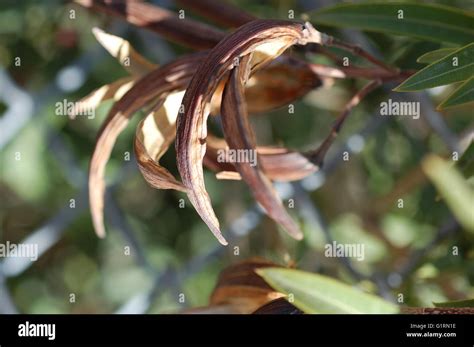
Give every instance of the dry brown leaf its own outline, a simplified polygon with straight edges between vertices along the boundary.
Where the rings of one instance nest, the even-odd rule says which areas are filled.
[[[250,70],[250,62],[253,56],[250,54],[241,59],[240,63],[235,66],[230,75],[230,77],[223,93],[222,106],[222,122],[225,138],[231,150],[241,150],[247,152],[256,152],[256,140],[248,120],[246,103],[244,99],[244,85],[247,81]],[[262,163],[257,156],[257,163],[253,164],[247,161],[237,162],[234,164],[237,170],[245,181],[249,186],[255,198],[265,210],[267,214],[285,229],[290,235],[296,239],[302,239],[303,235],[299,228],[287,212],[281,200],[274,189],[270,181],[260,168]]]
[[[289,47],[295,44],[305,44],[309,42],[322,43],[323,36],[308,23],[304,24],[295,22],[274,20],[256,20],[241,27],[221,41],[213,48],[206,59],[197,70],[192,79],[183,100],[184,112],[178,119],[176,144],[178,161],[178,167],[182,180],[188,191],[188,196],[198,213],[213,233],[222,244],[227,244],[220,231],[219,223],[212,207],[209,196],[205,188],[202,163],[206,150],[207,127],[206,122],[209,114],[211,98],[219,83],[240,58],[248,54],[253,53],[251,70],[257,70],[275,59]]]

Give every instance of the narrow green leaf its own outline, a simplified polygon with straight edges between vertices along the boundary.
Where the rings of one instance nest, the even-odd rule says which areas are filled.
[[[436,108],[443,109],[456,106],[474,101],[474,76],[470,78],[462,84],[451,94]]]
[[[446,6],[427,4],[420,4],[401,2],[370,2],[358,4],[341,4],[325,8],[310,14],[311,20],[316,23],[332,26],[356,28],[371,31],[382,32],[420,38],[437,42],[445,42],[457,44],[465,44],[474,41],[474,16],[469,12]]]
[[[433,302],[433,305],[436,307],[459,307],[457,308],[466,307],[474,307],[474,299],[470,299],[468,300],[464,300],[447,302],[437,303]]]
[[[293,304],[305,312],[310,313],[336,314],[341,313],[365,313],[369,314],[378,313],[399,313],[399,307],[376,296],[364,292],[331,278],[320,275],[292,269],[274,268],[264,268],[256,270],[259,275],[271,286],[276,290],[288,295],[289,299],[294,299]]]
[[[423,161],[422,166],[424,172],[433,183],[448,206],[453,214],[462,226],[467,230],[474,233],[474,192],[462,175],[458,170],[445,160],[435,155],[430,155]]]
[[[406,80],[394,90],[397,91],[416,91],[431,88],[465,80],[474,75],[474,42],[457,50],[440,60],[424,68]]]
[[[441,49],[436,50],[429,52],[428,52],[419,57],[417,60],[418,63],[432,63],[441,59],[457,50],[459,48],[443,48]]]

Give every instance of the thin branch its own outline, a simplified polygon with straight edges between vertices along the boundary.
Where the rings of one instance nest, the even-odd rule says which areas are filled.
[[[317,224],[323,232],[327,243],[332,244],[334,240],[332,236],[326,223],[324,222],[322,217],[317,208],[311,200],[309,196],[307,191],[302,187],[301,183],[297,182],[292,184],[295,192],[295,200],[298,201],[298,206],[301,207],[299,212],[307,219],[311,221],[311,225]],[[351,262],[348,258],[344,257],[337,258],[348,272],[358,281],[363,280],[368,278],[366,276],[353,267]]]
[[[210,0],[177,0],[177,2],[206,18],[226,27],[238,27],[258,18],[255,16],[233,5],[221,0],[220,1]]]
[[[156,273],[156,270],[150,262],[142,245],[137,238],[133,230],[124,216],[123,212],[118,205],[113,197],[117,186],[113,186],[106,194],[106,209],[108,213],[108,219],[110,224],[121,232],[123,237],[132,249],[132,253],[134,254],[138,265],[141,266],[151,273]]]
[[[361,78],[373,80],[374,79],[379,79],[384,82],[400,80],[404,80],[416,72],[415,70],[410,70],[402,71],[394,73],[383,69],[366,68],[358,67],[334,67],[321,64],[312,63],[308,63],[309,68],[318,75],[322,77],[341,78],[339,79],[352,78]]]
[[[404,279],[417,268],[423,258],[442,241],[454,233],[459,229],[459,225],[457,221],[451,216],[438,230],[435,236],[426,246],[421,249],[414,251],[408,258],[405,264],[401,268],[397,273]]]
[[[308,53],[313,54],[318,54],[324,56],[328,58],[335,64],[338,66],[343,66],[343,59],[333,52],[325,47],[317,44],[309,44],[299,49],[302,49],[308,56]]]
[[[345,50],[350,52],[355,55],[359,56],[365,59],[373,64],[378,66],[387,71],[397,74],[399,73],[399,70],[383,62],[366,51],[358,45],[348,43],[328,35],[325,45],[330,46],[337,47]]]
[[[363,98],[369,93],[382,84],[381,80],[375,80],[370,82],[355,94],[351,99],[345,106],[344,109],[337,119],[333,125],[330,133],[319,147],[315,150],[309,152],[305,154],[311,162],[320,167],[322,166],[325,157],[329,149],[338,135],[343,124],[347,118],[350,114],[353,108],[358,105]]]

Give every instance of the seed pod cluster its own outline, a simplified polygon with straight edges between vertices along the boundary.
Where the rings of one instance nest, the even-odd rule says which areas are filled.
[[[227,141],[237,139],[229,147],[255,149],[255,142],[246,122],[246,112],[243,98],[242,83],[254,72],[264,67],[291,46],[297,44],[303,45],[310,42],[321,43],[324,37],[308,23],[274,20],[255,20],[241,27],[221,41],[211,50],[194,75],[183,98],[183,113],[178,117],[176,145],[178,168],[189,198],[198,213],[222,245],[227,243],[220,230],[219,223],[211,204],[210,198],[206,190],[203,177],[203,159],[206,153],[207,121],[210,111],[210,101],[221,80],[226,79],[227,83],[223,99],[223,119],[229,120],[224,127]],[[250,170],[248,165],[238,165],[237,169],[242,177],[250,184],[255,196],[271,217],[283,225],[293,237],[300,239],[302,235],[298,228],[284,210],[281,203],[272,190],[268,179],[258,170]],[[243,119],[240,125],[234,122],[240,117]],[[233,132],[240,128],[239,135]]]
[[[301,61],[282,54],[291,45],[320,41],[322,37],[310,24],[272,20],[257,20],[243,26],[223,39],[211,50],[183,56],[168,64],[158,67],[138,54],[128,42],[95,28],[94,33],[99,41],[121,63],[125,55],[131,59],[133,66],[122,65],[131,75],[101,88],[83,99],[84,103],[96,106],[102,101],[111,98],[118,100],[111,109],[98,134],[89,172],[89,195],[92,218],[96,232],[101,238],[106,234],[103,216],[105,184],[105,168],[117,139],[129,123],[132,116],[140,110],[147,110],[147,115],[137,126],[134,147],[138,166],[145,180],[153,187],[159,189],[173,189],[187,193],[195,208],[222,244],[227,244],[222,235],[202,179],[202,164],[217,172],[217,178],[244,179],[269,216],[279,223],[294,237],[298,239],[302,236],[297,226],[283,207],[271,184],[271,180],[290,181],[300,179],[316,171],[318,167],[310,162],[306,156],[282,147],[258,147],[248,121],[249,114],[264,112],[290,103],[321,83],[318,77]],[[258,164],[255,168],[243,163],[221,162],[217,161],[217,151],[242,149],[258,152]],[[177,161],[182,182],[158,162],[176,137]],[[222,117],[225,140],[209,135],[209,151],[206,152],[207,127],[206,120],[209,114],[216,115],[220,113]]]

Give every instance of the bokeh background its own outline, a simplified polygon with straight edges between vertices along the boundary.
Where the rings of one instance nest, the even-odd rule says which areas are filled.
[[[429,152],[450,158],[452,151],[465,149],[473,133],[472,104],[439,113],[434,108],[450,91],[449,87],[411,95],[391,93],[392,83],[373,93],[355,109],[329,153],[323,170],[301,182],[277,185],[292,214],[302,226],[306,237],[300,242],[291,240],[257,208],[244,182],[218,181],[212,172],[206,172],[207,187],[230,244],[227,248],[219,245],[183,194],[172,191],[157,191],[147,185],[138,170],[133,157],[133,137],[140,114],[120,137],[107,167],[108,190],[106,204],[107,238],[99,241],[93,230],[87,202],[87,170],[98,129],[112,104],[105,101],[96,111],[95,119],[80,117],[73,121],[55,114],[55,102],[78,100],[93,90],[126,75],[125,71],[97,42],[90,31],[95,26],[129,40],[138,51],[154,63],[163,64],[188,51],[164,40],[154,33],[134,27],[120,20],[62,1],[6,1],[0,3],[0,242],[38,243],[41,255],[37,262],[21,259],[5,259],[0,264],[0,313],[47,313],[167,313],[207,304],[219,272],[229,264],[254,256],[261,256],[281,264],[293,264],[302,269],[328,275],[395,301],[401,292],[407,305],[414,306],[431,306],[433,302],[471,298],[474,294],[474,254],[472,239],[453,218],[451,211],[422,172],[420,163]],[[364,81],[345,80],[336,82],[332,87],[315,90],[295,104],[295,114],[289,114],[285,108],[251,118],[261,144],[279,144],[298,149],[314,148],[327,134],[338,112]],[[438,44],[385,35],[322,27],[321,30],[359,44],[398,67],[420,69],[415,59],[425,52],[438,48]],[[289,8],[297,15],[338,1],[238,1],[231,2],[263,18],[287,18]],[[379,104],[389,98],[420,102],[422,114],[418,121],[408,117],[380,117]],[[366,262],[324,257],[324,244],[333,240],[342,243],[365,243]],[[164,165],[177,175],[174,147],[163,158]],[[171,1],[149,1],[171,9],[180,9]],[[327,63],[327,57],[307,56],[314,62]],[[462,8],[464,1],[441,1]],[[452,256],[452,246],[459,247],[459,255]],[[76,11],[75,20],[68,18],[71,8]],[[187,202],[184,210],[178,207],[181,198]],[[15,57],[21,57],[21,66],[15,66]],[[343,160],[344,151],[350,152],[348,161]],[[123,159],[126,151],[132,155],[129,161]],[[401,197],[403,208],[397,206]],[[14,158],[19,151],[21,160]],[[217,122],[211,126],[218,131]]]

